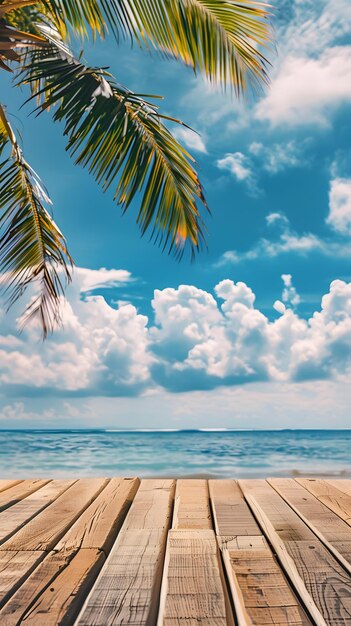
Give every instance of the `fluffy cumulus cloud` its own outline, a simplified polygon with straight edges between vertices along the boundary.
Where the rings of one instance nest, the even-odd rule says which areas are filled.
[[[276,30],[279,49],[279,58],[274,64],[276,69],[271,87],[266,96],[257,106],[254,114],[257,119],[270,122],[274,126],[289,124],[294,125],[317,124],[326,125],[330,123],[330,114],[339,107],[351,101],[351,59],[350,52],[351,16],[351,3],[347,0],[293,0],[283,3],[279,0],[277,4]]]
[[[139,314],[134,306],[127,303],[117,308],[110,307],[101,295],[86,295],[86,290],[122,285],[131,278],[129,273],[122,270],[92,270],[81,268],[76,271],[74,286],[68,290],[68,301],[63,303],[62,312],[63,326],[47,341],[43,343],[38,342],[38,329],[29,326],[24,335],[15,335],[11,330],[8,318],[4,318],[2,326],[6,330],[0,339],[0,388],[14,393],[27,392],[32,395],[45,388],[48,393],[74,394],[133,395],[140,392],[149,382],[149,368],[152,357],[147,351],[147,318]]]
[[[337,231],[343,234],[351,234],[351,179],[337,178],[331,181],[329,197],[329,214],[327,220],[328,224]]]
[[[287,56],[272,83],[271,88],[266,96],[257,106],[255,116],[258,120],[268,121],[274,126],[285,124],[298,125],[315,124],[328,125],[330,112],[343,104],[351,102],[351,46],[337,46],[326,50],[317,58],[310,58],[303,56]]]
[[[351,284],[338,280],[332,283],[329,291],[322,299],[321,308],[306,321],[297,311],[300,300],[289,274],[284,274],[282,299],[273,303],[271,319],[255,305],[255,295],[247,284],[226,279],[220,282],[211,293],[189,285],[155,291],[153,302],[154,320],[149,320],[132,305],[112,307],[100,296],[96,295],[80,300],[78,288],[72,293],[63,311],[64,327],[43,344],[39,343],[36,329],[29,327],[21,337],[7,331],[0,339],[0,391],[6,396],[16,395],[87,396],[133,396],[159,389],[177,392],[198,390],[263,381],[303,381],[313,379],[346,380],[351,376]]]

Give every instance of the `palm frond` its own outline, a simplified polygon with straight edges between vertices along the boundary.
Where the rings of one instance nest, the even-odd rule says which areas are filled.
[[[129,3],[124,0],[45,0],[42,4],[43,11],[54,21],[54,26],[60,34],[62,38],[67,38],[71,28],[75,34],[85,37],[90,35],[104,37],[109,31],[118,39],[121,34],[125,35],[127,34],[137,36],[137,30],[133,24],[133,17],[129,9]]]
[[[260,49],[269,45],[271,38],[269,20],[268,5],[254,0],[162,0],[122,0],[128,7],[140,32],[145,34],[153,46],[161,49],[165,55],[171,55],[182,60],[196,71],[201,71],[211,82],[233,87],[239,96],[249,85],[255,89],[268,82],[267,69],[268,62]]]
[[[15,135],[8,121],[3,108],[0,104],[0,156],[7,156],[0,164],[0,257],[1,285],[7,297],[8,307],[12,306],[25,292],[29,286],[35,287],[36,293],[25,312],[23,322],[33,318],[39,320],[44,338],[60,322],[60,303],[64,290],[64,286],[71,278],[70,269],[71,261],[64,238],[45,207],[50,203],[47,193],[37,175],[25,160]],[[5,153],[7,148],[11,150],[10,159]]]
[[[42,37],[35,33],[21,30],[20,25],[23,25],[23,20],[19,18],[14,26],[11,20],[11,14],[15,13],[22,12],[35,3],[35,0],[6,0],[6,2],[0,0],[0,68],[12,73],[12,69],[7,63],[13,61],[19,61],[20,57],[20,53],[23,49],[35,46],[46,45],[45,41]]]
[[[128,34],[139,43],[156,48],[165,56],[180,59],[196,71],[201,71],[211,82],[233,87],[238,95],[243,94],[248,86],[256,89],[268,82],[267,70],[268,62],[261,50],[271,43],[271,31],[269,23],[269,5],[255,0],[69,0],[46,0],[47,11],[51,14],[62,37],[66,37],[69,25],[76,32],[84,36],[90,31],[103,37],[109,29],[118,37],[120,33]]]
[[[64,54],[62,42],[59,47],[53,44],[51,48],[33,51],[19,78],[21,84],[35,85],[34,97],[40,100],[37,113],[54,106],[53,119],[65,122],[64,132],[68,139],[67,150],[75,159],[76,163],[88,168],[104,191],[114,184],[114,198],[126,211],[135,199],[140,198],[140,207],[136,217],[143,235],[147,230],[154,240],[179,256],[183,254],[185,244],[189,243],[192,254],[204,240],[202,222],[197,202],[205,204],[204,194],[190,156],[172,135],[162,121],[171,119],[160,114],[155,105],[117,84],[106,70],[89,67],[71,56],[68,50]]]

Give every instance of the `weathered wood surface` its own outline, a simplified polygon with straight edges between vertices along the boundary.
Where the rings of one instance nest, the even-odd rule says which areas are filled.
[[[351,482],[343,480],[328,481],[315,479],[301,478],[297,482],[319,500],[323,504],[335,513],[350,525],[351,525]],[[350,484],[350,488],[349,493],[347,490]]]
[[[28,480],[16,482],[12,485],[0,492],[0,511],[10,507],[22,500],[50,481],[48,480],[43,480],[35,479],[33,480]]]
[[[167,535],[171,519],[175,482],[171,480],[143,480],[121,530],[103,569],[87,599],[77,623],[81,626],[109,626],[123,624],[153,625],[157,618],[157,613]]]
[[[60,495],[70,487],[76,481],[60,480],[53,480],[46,484],[36,491],[21,500],[9,508],[2,512],[1,516],[0,535],[0,543],[2,543],[50,504]]]
[[[350,574],[351,572],[351,530],[350,526],[310,493],[305,490],[300,484],[293,480],[279,479],[271,479],[268,481],[280,495],[291,507],[337,559]]]
[[[216,532],[218,543],[222,552],[223,560],[236,611],[238,626],[244,626],[255,625],[260,626],[264,624],[273,625],[285,623],[303,626],[311,623],[291,589],[255,519],[249,508],[239,487],[234,481],[228,480],[213,481],[209,484]]]
[[[51,551],[7,603],[0,612],[0,625],[11,626],[19,623],[37,625],[50,626],[64,621],[70,623],[77,615],[89,591],[99,572],[124,520],[125,516],[139,485],[139,479],[116,479],[110,481]]]
[[[251,508],[263,531],[273,547],[281,564],[290,580],[306,607],[315,623],[321,626],[338,626],[342,624],[351,625],[351,579],[349,575],[312,531],[295,512],[265,480],[244,480],[239,483]]]
[[[0,480],[0,626],[111,626],[115,625],[144,626],[281,626],[351,626],[351,480],[324,479],[299,479],[235,480],[142,480],[134,479]]]
[[[169,532],[163,578],[158,625],[163,626],[187,625],[189,618],[199,624],[215,619],[216,626],[234,625],[229,599],[226,591],[216,538],[212,525],[208,485],[206,480],[178,480],[177,485],[172,528]]]

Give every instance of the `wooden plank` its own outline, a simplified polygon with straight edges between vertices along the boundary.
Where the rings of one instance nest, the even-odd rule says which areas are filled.
[[[209,484],[215,528],[217,536],[221,537],[246,536],[261,536],[262,533],[244,498],[242,493],[236,482],[232,480],[210,480]]]
[[[14,480],[4,479],[0,479],[0,492],[2,492],[12,487],[17,485],[22,482],[24,481],[20,479]]]
[[[212,529],[212,523],[209,498],[208,485],[207,480],[193,479],[177,480],[174,510],[174,514],[172,528],[205,529],[207,528]]]
[[[89,505],[106,483],[106,479],[82,479],[74,484],[47,508],[30,521],[0,546],[0,556],[2,560],[1,575],[6,582],[5,586],[0,594],[0,607],[4,605],[21,584],[46,555],[47,551],[51,549],[85,509]]]
[[[91,588],[105,560],[103,552],[92,549],[81,549],[75,554],[61,552],[57,553],[51,552],[32,575],[32,585],[23,585],[7,605],[0,612],[1,626],[15,626],[20,623],[29,626],[55,626],[59,624],[72,624],[77,616],[84,600]],[[35,590],[34,583],[39,579],[40,587],[45,590],[42,594],[38,589],[37,598],[33,601]]]
[[[267,481],[281,496],[291,507],[337,559],[347,571],[351,574],[351,530],[350,526],[315,497],[300,484],[294,480],[275,478]]]
[[[272,545],[283,568],[314,622],[321,626],[327,626],[351,625],[351,578],[311,530],[271,486],[265,480],[243,480],[239,483],[250,506],[266,537]]]
[[[51,504],[0,546],[0,550],[48,551],[51,550],[64,534],[73,524],[81,514],[97,496],[107,483],[107,479],[82,479],[76,482],[66,491]]]
[[[326,482],[338,489],[347,495],[351,496],[351,480],[349,479],[328,479]]]
[[[19,552],[13,551],[0,551],[0,608],[7,601],[12,593],[18,589],[18,588],[25,579],[33,571],[35,567],[44,557],[45,553],[41,551],[23,551]]]
[[[329,481],[318,479],[301,478],[296,480],[300,485],[306,489],[322,503],[335,513],[348,524],[351,525],[351,490],[349,495],[342,490],[342,480]]]
[[[7,488],[0,493],[0,511],[1,511],[14,505],[34,492],[49,482],[49,479],[45,480],[34,479],[32,480],[25,480],[13,485],[12,487]]]
[[[27,497],[21,500],[0,514],[0,543],[2,543],[50,504],[60,495],[70,487],[76,481],[62,480],[53,480]]]
[[[161,594],[158,626],[175,623],[186,625],[190,619],[201,623],[207,620],[216,620],[217,626],[224,626],[234,623],[228,596],[226,592],[223,574],[215,534],[212,528],[212,520],[210,506],[208,484],[207,480],[177,480],[172,530],[168,533],[167,547]]]
[[[104,551],[107,556],[110,550],[128,510],[140,485],[140,480],[136,478],[132,479],[112,478],[97,498],[79,518],[66,534],[62,538],[55,547],[56,550],[66,550],[71,551],[79,548],[99,549]]]
[[[136,479],[117,479],[112,479],[66,534],[26,581],[22,585],[0,612],[0,623],[5,626],[15,625],[19,623],[50,626],[65,621],[71,623],[78,613],[105,560],[104,552],[109,550],[121,526],[130,502],[135,494],[140,481]]]
[[[143,480],[111,552],[91,592],[88,597],[77,621],[80,626],[110,626],[120,624],[127,624],[135,626],[151,625],[156,622],[167,533],[170,524],[175,484],[173,480]]]
[[[267,625],[274,626],[278,624],[306,626],[312,624],[292,591],[281,569],[248,506],[238,485],[232,480],[210,481],[210,493],[218,543],[221,551],[235,609],[238,626],[260,626]]]
[[[224,582],[220,567],[218,548],[214,532],[208,529],[204,530],[173,529],[169,532],[165,567],[162,588],[158,626],[162,626],[166,623],[170,625],[174,623],[186,626],[190,620],[195,620],[198,624],[215,619],[218,626],[228,626],[234,623],[227,598],[224,591]]]

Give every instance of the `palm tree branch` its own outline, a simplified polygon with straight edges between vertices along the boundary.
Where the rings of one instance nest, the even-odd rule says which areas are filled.
[[[21,84],[26,83],[37,87],[32,97],[39,98],[38,114],[49,107],[54,107],[53,120],[63,121],[65,125],[64,132],[68,139],[67,149],[75,159],[76,163],[88,168],[105,192],[114,183],[114,198],[126,211],[135,199],[140,196],[140,207],[136,218],[143,234],[148,230],[153,239],[179,256],[183,254],[185,241],[189,243],[192,254],[204,241],[203,227],[197,202],[206,204],[202,188],[193,165],[193,160],[162,122],[164,118],[154,105],[117,84],[106,70],[92,68],[73,58],[68,50],[65,55],[53,42],[51,48],[31,52],[29,61],[21,71],[19,79]]]
[[[268,62],[261,50],[270,44],[272,37],[269,22],[269,5],[255,0],[62,0],[48,0],[42,2],[43,10],[51,18],[63,38],[69,37],[69,26],[77,33],[84,37],[91,32],[104,37],[109,30],[117,37],[128,35],[140,45],[157,49],[163,56],[180,59],[195,70],[202,72],[208,79],[225,87],[230,85],[238,94],[242,94],[249,85],[255,89],[268,82],[267,70]]]
[[[51,204],[47,194],[37,175],[25,160],[13,130],[7,119],[4,108],[0,105],[0,154],[4,153],[8,147],[11,151],[10,158],[6,158],[0,165],[0,257],[1,285],[7,297],[8,308],[12,306],[25,292],[29,286],[34,287],[35,294],[25,312],[23,322],[32,319],[38,320],[45,338],[60,320],[60,304],[64,289],[64,284],[70,281],[71,277],[70,267],[72,263],[64,238],[46,209],[45,204]]]

